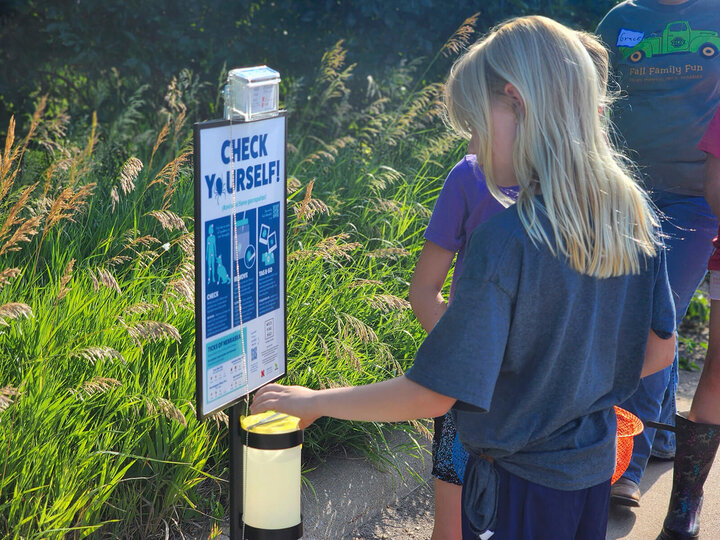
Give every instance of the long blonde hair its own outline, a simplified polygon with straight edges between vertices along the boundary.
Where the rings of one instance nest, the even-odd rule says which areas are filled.
[[[654,256],[658,245],[658,219],[647,196],[634,179],[624,157],[612,148],[607,131],[607,123],[600,113],[610,102],[606,89],[608,59],[592,36],[578,33],[546,17],[530,16],[511,20],[501,25],[467,51],[452,67],[445,89],[445,101],[451,126],[467,137],[474,129],[478,139],[478,162],[483,166],[491,193],[501,201],[508,202],[493,180],[491,137],[493,132],[491,106],[503,94],[506,83],[512,84],[520,95],[522,103],[513,152],[513,165],[520,190],[516,204],[523,225],[534,244],[545,243],[554,255],[564,256],[572,269],[587,275],[602,278],[640,272],[643,255]],[[552,241],[538,219],[539,212],[547,215],[554,237]]]

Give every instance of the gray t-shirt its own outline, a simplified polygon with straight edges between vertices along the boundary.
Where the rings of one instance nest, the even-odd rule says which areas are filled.
[[[471,236],[463,271],[452,303],[419,349],[413,366],[405,376],[421,385],[458,400],[453,409],[461,442],[471,454],[489,456],[511,473],[541,485],[564,490],[584,489],[608,480],[614,471],[616,419],[612,407],[629,397],[638,385],[649,329],[666,339],[675,329],[675,313],[666,271],[664,249],[656,258],[648,259],[641,274],[599,280],[579,273],[551,254],[546,246],[535,247],[521,224],[514,205],[477,227]],[[539,218],[549,232],[546,218]]]
[[[655,0],[628,0],[613,8],[599,24],[597,31],[609,49],[614,74],[626,97],[616,104],[613,119],[621,136],[626,141],[630,156],[638,162],[648,187],[680,194],[702,196],[705,154],[697,149],[697,145],[720,101],[720,0],[690,0],[680,5],[664,5]]]

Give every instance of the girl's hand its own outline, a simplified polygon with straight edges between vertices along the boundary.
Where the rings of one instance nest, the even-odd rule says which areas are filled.
[[[318,392],[301,386],[286,386],[275,384],[270,384],[256,391],[251,408],[251,413],[255,414],[272,410],[284,413],[300,418],[299,428],[304,429],[310,425],[322,415],[315,408],[315,396]]]

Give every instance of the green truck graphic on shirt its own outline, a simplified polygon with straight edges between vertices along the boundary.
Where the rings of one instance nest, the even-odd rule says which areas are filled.
[[[678,53],[698,53],[705,58],[714,58],[720,49],[720,39],[718,32],[706,30],[692,30],[687,21],[675,21],[667,24],[662,34],[653,34],[643,39],[632,47],[619,46],[618,48],[624,58],[636,63],[647,57]]]

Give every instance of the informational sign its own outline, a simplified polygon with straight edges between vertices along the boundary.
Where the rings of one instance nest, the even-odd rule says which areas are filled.
[[[273,118],[247,122],[213,121],[195,124],[195,267],[197,410],[200,419],[235,402],[261,386],[286,374],[286,343],[285,258],[286,194],[285,161],[286,117],[281,113]]]

